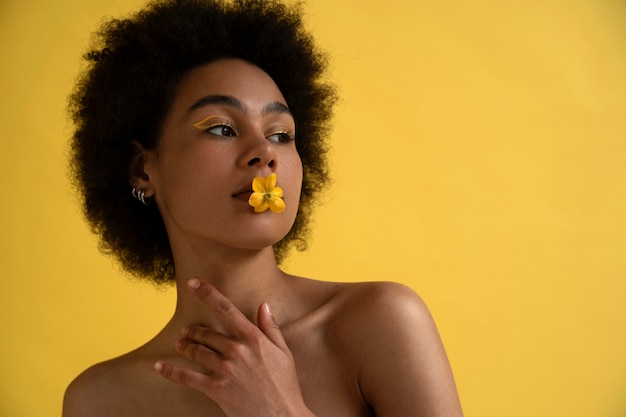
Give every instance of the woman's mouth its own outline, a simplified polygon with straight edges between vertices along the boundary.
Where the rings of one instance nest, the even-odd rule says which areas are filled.
[[[252,193],[252,190],[246,190],[244,191],[238,192],[234,194],[233,193],[233,198],[243,201],[247,203]]]

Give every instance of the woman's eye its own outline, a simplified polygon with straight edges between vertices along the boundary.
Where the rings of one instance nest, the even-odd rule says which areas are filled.
[[[232,137],[236,136],[236,134],[233,128],[227,125],[223,125],[222,124],[218,125],[215,125],[205,129],[205,131],[214,135],[219,136]]]
[[[276,132],[266,137],[270,140],[270,141],[278,143],[288,143],[294,140],[296,138],[287,132]]]

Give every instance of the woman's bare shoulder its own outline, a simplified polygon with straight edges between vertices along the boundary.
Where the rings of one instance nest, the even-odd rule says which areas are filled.
[[[64,399],[63,412],[63,417],[83,416],[87,415],[94,416],[108,416],[111,401],[115,399],[123,389],[122,384],[129,383],[126,377],[128,372],[126,367],[128,363],[128,358],[123,356],[93,365],[77,376],[70,384],[66,390]]]
[[[352,325],[354,320],[362,323],[365,321],[369,323],[385,326],[389,326],[389,320],[401,320],[409,315],[413,319],[430,320],[430,314],[426,305],[418,294],[411,288],[403,284],[392,282],[363,282],[359,283],[342,284],[336,296],[338,319]]]
[[[433,322],[425,304],[415,291],[407,286],[399,283],[381,282],[335,283],[319,282],[331,289],[327,294],[325,301],[318,310],[325,319],[318,323],[323,323],[324,331],[333,345],[340,350],[339,354],[354,358],[353,350],[366,348],[370,344],[375,344],[382,338],[396,337],[403,343],[402,332],[414,332],[416,327],[426,325]]]
[[[360,388],[365,400],[378,412],[387,416],[426,415],[461,416],[461,412],[454,382],[445,351],[441,342],[436,326],[427,306],[414,290],[403,284],[387,282],[346,284],[337,295],[337,307],[333,320],[333,336],[358,370]]]
[[[432,346],[441,346],[437,328],[426,304],[422,299],[413,289],[403,284],[391,282],[367,282],[346,285],[336,297],[337,306],[332,320],[335,326],[340,327],[339,335],[344,338],[344,342],[351,345],[356,343],[363,354],[369,354],[373,356],[383,353],[380,349],[385,349],[387,354],[399,353],[403,350],[412,351],[423,349],[423,353]]]
[[[70,384],[66,390],[64,398],[63,411],[63,417],[86,416],[101,417],[115,416],[119,417],[126,414],[116,407],[116,404],[137,404],[134,397],[142,391],[150,390],[155,381],[160,381],[151,374],[151,361],[134,352],[93,365],[77,376]],[[143,387],[141,390],[136,387]]]

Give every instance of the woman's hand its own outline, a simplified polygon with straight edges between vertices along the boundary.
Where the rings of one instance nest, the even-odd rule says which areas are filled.
[[[203,371],[194,370],[158,361],[154,367],[163,377],[201,392],[218,404],[228,417],[243,417],[314,416],[305,406],[295,368],[293,357],[274,318],[271,314],[266,302],[259,307],[257,319],[258,328],[252,323],[223,295],[208,283],[193,278],[189,283],[190,290],[205,304],[224,328],[226,333],[201,325],[193,325],[183,330],[183,337],[176,342],[175,347],[178,353],[198,365]]]

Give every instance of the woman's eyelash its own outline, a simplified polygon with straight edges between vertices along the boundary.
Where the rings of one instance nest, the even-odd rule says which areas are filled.
[[[276,131],[267,136],[268,139],[274,142],[283,143],[287,143],[292,141],[295,140],[295,135],[287,131]],[[274,138],[276,139],[271,139]]]
[[[193,125],[194,127],[207,133],[218,136],[230,137],[237,136],[237,133],[229,122],[222,120],[216,120],[216,116],[209,116],[198,122]],[[295,140],[295,135],[289,129],[285,130],[276,130],[265,136],[269,141],[277,143],[285,144]]]

